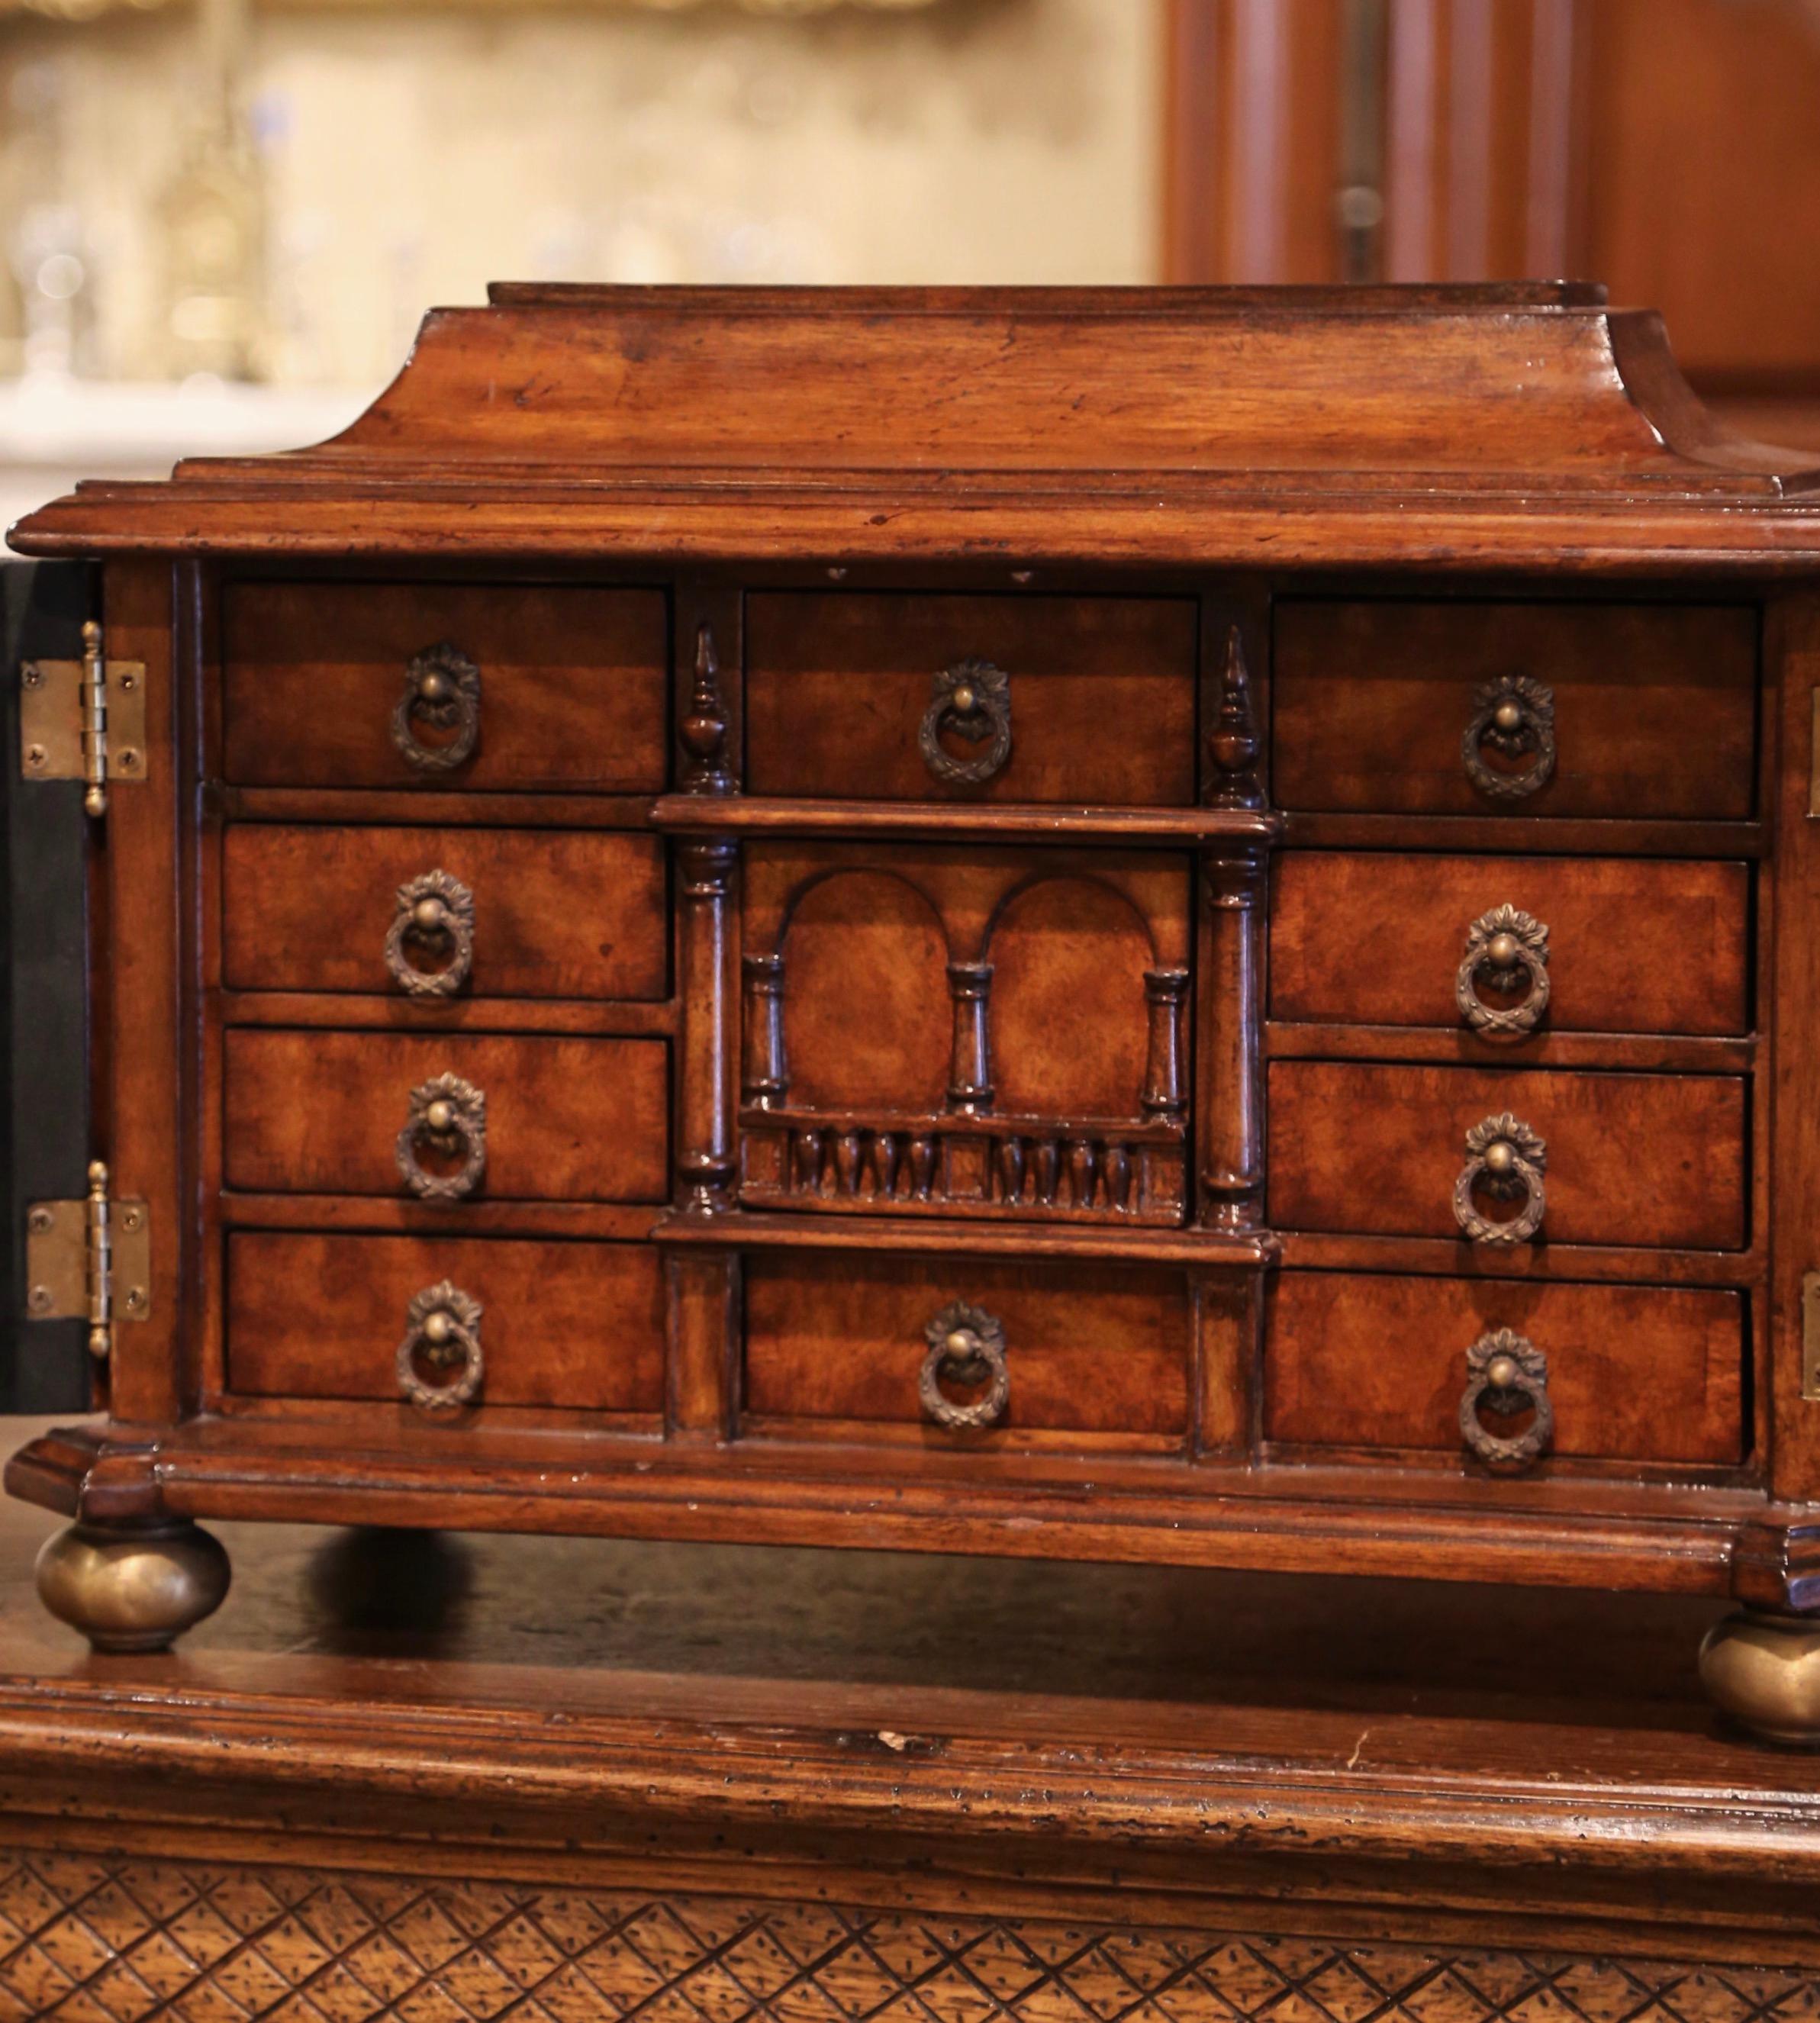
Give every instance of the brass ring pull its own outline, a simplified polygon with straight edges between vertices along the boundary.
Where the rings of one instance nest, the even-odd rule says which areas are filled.
[[[1482,1121],[1466,1134],[1467,1163],[1454,1184],[1453,1209],[1461,1230],[1473,1242],[1510,1246],[1533,1238],[1540,1227],[1545,1208],[1544,1176],[1547,1161],[1546,1143],[1526,1125],[1508,1112]],[[1474,1201],[1475,1191],[1481,1186],[1497,1198],[1524,1200],[1522,1211],[1511,1220],[1493,1220],[1481,1214]]]
[[[1529,676],[1507,675],[1475,691],[1474,714],[1462,737],[1462,755],[1468,776],[1475,788],[1492,799],[1523,799],[1540,791],[1553,775],[1556,758],[1553,690]],[[1488,747],[1508,761],[1529,755],[1531,763],[1521,770],[1500,770],[1487,763],[1485,754]]]
[[[451,1074],[444,1074],[411,1091],[407,1118],[396,1141],[396,1158],[400,1174],[410,1190],[422,1200],[455,1202],[469,1196],[480,1183],[485,1165],[486,1100],[481,1088]],[[427,1170],[420,1161],[419,1147],[426,1147],[446,1157],[461,1156],[459,1169],[446,1176]]]
[[[949,785],[978,785],[992,778],[1005,765],[1012,748],[1010,675],[989,662],[969,658],[936,675],[934,692],[920,724],[919,747],[930,771],[939,781]],[[974,758],[956,759],[940,742],[942,732],[949,731],[974,744],[990,740],[985,751]]]
[[[1456,979],[1456,1001],[1464,1022],[1475,1030],[1494,1033],[1518,1033],[1533,1030],[1547,1010],[1550,996],[1548,926],[1526,913],[1505,904],[1489,911],[1471,924]],[[1522,989],[1524,996],[1514,1003],[1500,1005],[1487,1001],[1482,993],[1485,988],[1508,998]]]
[[[1009,1378],[1003,1323],[983,1308],[958,1300],[941,1309],[928,1323],[925,1330],[928,1348],[919,1373],[919,1395],[925,1414],[937,1425],[952,1430],[974,1430],[992,1426],[1002,1418],[1008,1405]],[[944,1377],[956,1383],[987,1384],[985,1394],[972,1403],[961,1404],[948,1397],[941,1387]]]
[[[1555,1418],[1548,1393],[1547,1357],[1527,1339],[1508,1329],[1500,1329],[1482,1337],[1467,1350],[1467,1378],[1459,1408],[1459,1423],[1465,1445],[1487,1465],[1518,1470],[1532,1465],[1551,1446]],[[1521,1435],[1504,1438],[1489,1431],[1481,1418],[1482,1408],[1499,1417],[1514,1418],[1526,1409],[1533,1410],[1531,1424]]]
[[[415,1293],[407,1308],[407,1330],[397,1352],[396,1367],[399,1386],[407,1401],[421,1410],[434,1413],[455,1410],[471,1402],[479,1392],[484,1378],[484,1361],[480,1339],[481,1305],[446,1279]],[[451,1381],[431,1381],[422,1374],[425,1365],[438,1372],[457,1372]]]
[[[451,997],[469,979],[473,952],[474,902],[472,892],[462,881],[438,869],[411,880],[397,889],[395,914],[386,935],[383,953],[386,968],[395,982],[408,994],[418,997]],[[419,968],[410,958],[412,947],[426,947],[447,954],[444,967],[434,970]]]
[[[394,748],[408,763],[426,772],[447,772],[459,767],[471,756],[477,743],[481,692],[480,668],[468,656],[446,642],[426,648],[411,659],[404,672],[404,692],[392,712],[391,735]],[[426,742],[419,734],[420,723],[448,734]]]

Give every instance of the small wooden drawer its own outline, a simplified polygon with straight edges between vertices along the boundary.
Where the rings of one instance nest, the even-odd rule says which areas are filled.
[[[1746,1099],[1742,1079],[1715,1076],[1524,1070],[1283,1060],[1270,1065],[1268,1083],[1269,1214],[1272,1225],[1286,1231],[1460,1238],[1471,1235],[1456,1205],[1506,1226],[1532,1209],[1535,1185],[1514,1169],[1498,1180],[1493,1143],[1509,1142],[1541,1176],[1543,1207],[1538,1237],[1570,1243],[1729,1249],[1745,1242]],[[1517,1136],[1489,1130],[1481,1147],[1469,1138],[1508,1114],[1517,1122]],[[1542,1142],[1542,1156],[1524,1147],[1524,1129]]]
[[[667,1196],[667,1048],[661,1041],[241,1030],[226,1034],[225,1114],[226,1184],[248,1192],[308,1192],[419,1198],[454,1207],[466,1198],[656,1202]]]
[[[746,731],[749,790],[758,794],[901,800],[948,798],[1104,805],[1192,803],[1194,796],[1197,611],[1187,599],[784,593],[755,594],[747,600]]]
[[[1504,1458],[1468,1443],[1462,1402],[1496,1354],[1540,1353],[1524,1380],[1544,1392],[1551,1424],[1542,1453],[1621,1461],[1735,1465],[1747,1453],[1744,1300],[1733,1291],[1288,1271],[1274,1275],[1268,1293],[1263,1427],[1266,1441],[1290,1447],[1449,1452],[1520,1469],[1526,1458]],[[1489,1401],[1476,1397],[1464,1414],[1490,1440],[1515,1439],[1540,1424],[1540,1414],[1514,1385]],[[1468,1351],[1492,1344],[1472,1361]]]
[[[446,1311],[466,1329],[479,1352],[474,1404],[660,1415],[664,1399],[665,1287],[662,1260],[655,1248],[638,1244],[236,1232],[228,1239],[228,1387],[236,1396],[404,1401],[400,1349],[408,1337],[416,1345],[411,1363],[430,1390],[445,1389],[469,1374],[469,1344],[458,1333],[437,1346],[418,1333],[432,1312]],[[457,1304],[426,1297],[446,1286],[480,1309],[470,1318]]]
[[[1081,1444],[1175,1452],[1184,1446],[1190,1422],[1192,1313],[1186,1282],[1179,1273],[1101,1265],[867,1257],[850,1253],[753,1255],[745,1262],[745,1410],[748,1431],[955,1443]]]
[[[1274,792],[1288,810],[1612,818],[1746,818],[1754,809],[1757,613],[1749,606],[1288,599],[1277,608],[1274,665]]]
[[[669,987],[663,846],[652,836],[587,831],[294,826],[235,824],[226,830],[223,847],[223,973],[228,987],[249,990],[386,993],[430,1005],[455,997],[662,999]]]
[[[1748,1030],[1749,875],[1747,865],[1641,859],[1426,856],[1289,851],[1277,861],[1270,924],[1270,1008],[1278,1020],[1478,1030],[1515,1044],[1548,1030],[1730,1036]]]
[[[666,598],[659,591],[542,586],[238,583],[225,593],[225,774],[228,781],[250,785],[658,792],[667,784],[668,616]]]

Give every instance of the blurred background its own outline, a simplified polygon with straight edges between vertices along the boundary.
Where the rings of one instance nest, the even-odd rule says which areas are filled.
[[[180,453],[295,445],[337,429],[392,375],[426,305],[474,301],[495,277],[696,282],[1052,282],[1420,280],[1569,274],[1606,280],[1616,298],[1661,305],[1690,376],[1760,434],[1820,444],[1820,0],[0,0],[0,525],[81,475],[160,474]]]

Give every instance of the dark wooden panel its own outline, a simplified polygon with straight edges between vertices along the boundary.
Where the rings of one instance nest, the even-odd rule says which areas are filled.
[[[86,830],[79,782],[25,781],[20,776],[17,668],[26,658],[79,658],[82,623],[90,610],[90,572],[78,564],[33,564],[0,562],[4,629],[0,638],[0,795],[5,839],[5,917],[0,924],[0,1027],[8,1066],[0,1084],[0,1136],[8,1175],[6,1226],[0,1233],[0,1410],[79,1411],[87,1406],[91,1375],[83,1321],[25,1319],[27,1206],[34,1201],[81,1195],[90,1148],[88,1068]]]
[[[918,1399],[918,1377],[928,1346],[924,1330],[934,1315],[956,1299],[983,1306],[1003,1324],[1010,1388],[1003,1429],[1186,1436],[1193,1325],[1186,1280],[1172,1272],[976,1260],[868,1259],[806,1254],[753,1256],[746,1261],[746,1410],[762,1418],[926,1425]],[[930,1425],[931,1439],[978,1442],[979,1433],[952,1434]]]
[[[605,791],[660,790],[666,782],[667,618],[665,598],[656,591],[536,587],[239,583],[225,592],[225,774],[230,781],[256,785],[383,786],[416,789],[590,788]],[[413,656],[444,642],[466,653],[481,668],[480,734],[472,757],[451,770],[425,770],[406,761],[391,742],[391,721]]]
[[[1119,804],[1191,803],[1195,792],[1194,708],[1197,611],[1189,600],[766,593],[747,599],[747,785],[758,794]],[[982,785],[948,785],[933,774],[919,748],[919,732],[940,671],[970,658],[989,661],[1010,675],[1011,751],[1002,769]],[[981,755],[986,746],[948,737],[946,748],[963,759]]]
[[[1733,1077],[1276,1061],[1269,1067],[1268,1137],[1270,1221],[1288,1230],[1454,1237],[1460,1234],[1451,1207],[1455,1181],[1466,1163],[1465,1134],[1482,1120],[1509,1110],[1547,1141],[1545,1238],[1573,1242],[1729,1248],[1745,1242],[1746,1084]],[[1487,1216],[1508,1220],[1519,1204],[1486,1205]]]
[[[1750,606],[1540,604],[1294,599],[1278,605],[1275,631],[1274,777],[1277,800],[1289,810],[1650,818],[1743,818],[1753,810],[1757,615]],[[1554,690],[1558,757],[1552,778],[1532,795],[1494,800],[1475,787],[1462,758],[1462,737],[1475,716],[1476,690],[1508,674],[1530,675]]]
[[[1269,1293],[1263,1423],[1266,1440],[1291,1444],[1464,1451],[1457,1414],[1467,1381],[1466,1350],[1482,1335],[1506,1327],[1528,1338],[1546,1355],[1556,1454],[1620,1460],[1736,1463],[1745,1451],[1743,1300],[1725,1291],[1287,1271],[1275,1275]]]
[[[408,1115],[410,1091],[446,1071],[477,1085],[486,1096],[486,1165],[475,1198],[656,1202],[667,1197],[667,1048],[659,1041],[346,1033],[239,1029],[225,1037],[226,1183],[238,1190],[407,1196],[395,1160],[394,1143]]]
[[[1549,1002],[1538,1030],[1731,1035],[1747,1031],[1749,869],[1741,864],[1671,863],[1630,858],[1473,858],[1288,851],[1275,865],[1270,940],[1270,1010],[1276,1019],[1328,1022],[1463,1027],[1455,988],[1471,923],[1496,906],[1510,905],[1531,913],[1549,929]]]
[[[401,993],[383,959],[400,886],[430,869],[444,870],[470,887],[476,906],[473,965],[461,997],[657,999],[667,993],[668,961],[663,844],[652,836],[485,829],[293,826],[233,824],[224,839],[223,981],[235,990]],[[409,959],[426,969],[438,966],[433,951],[410,949]]]
[[[660,1254],[643,1245],[239,1232],[228,1239],[228,1382],[236,1394],[389,1400],[400,1396],[395,1365],[411,1297],[447,1279],[481,1304],[480,1340],[485,1368],[479,1403],[656,1414],[663,1407],[664,1288]]]

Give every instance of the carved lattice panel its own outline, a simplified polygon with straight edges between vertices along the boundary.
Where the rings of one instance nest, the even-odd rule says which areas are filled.
[[[590,2023],[635,2018],[643,2023],[1807,2023],[1820,2012],[1820,1977],[1812,1972],[1456,1949],[774,1903],[718,1897],[555,1889],[533,1884],[0,1850],[0,2017],[8,2023]]]

